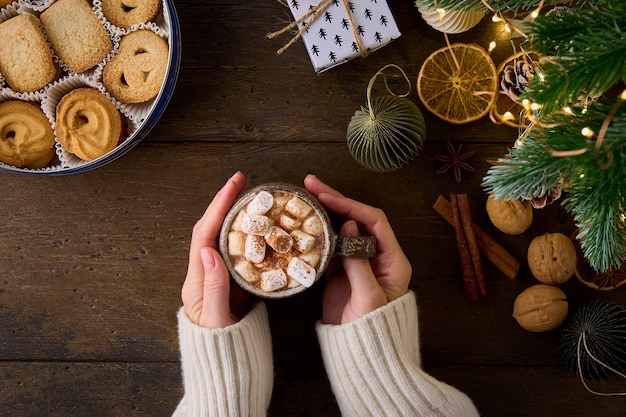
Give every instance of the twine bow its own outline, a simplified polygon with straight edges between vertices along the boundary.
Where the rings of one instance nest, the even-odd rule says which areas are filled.
[[[301,37],[308,29],[330,6],[336,2],[336,0],[321,0],[317,5],[313,6],[302,16],[300,18],[279,30],[268,34],[266,38],[271,39],[284,33],[290,30],[304,22],[302,26],[287,44],[281,48],[277,50],[277,54],[281,54]],[[350,2],[347,0],[341,0],[342,3],[346,11],[349,23],[351,28],[358,48],[359,54],[363,57],[367,56],[369,52],[361,40],[352,17]]]

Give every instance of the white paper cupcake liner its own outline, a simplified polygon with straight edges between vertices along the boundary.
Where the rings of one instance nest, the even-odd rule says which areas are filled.
[[[0,23],[2,23],[7,20],[18,15],[18,11],[19,3],[15,2],[8,5],[1,9],[0,10]]]

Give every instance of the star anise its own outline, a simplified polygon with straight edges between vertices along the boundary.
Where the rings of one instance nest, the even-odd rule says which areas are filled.
[[[603,273],[597,274],[591,277],[590,278],[593,283],[597,285],[599,289],[614,289],[621,285],[626,279],[626,275],[622,271],[618,270],[609,270]]]
[[[434,156],[435,160],[446,163],[435,173],[437,174],[442,174],[450,170],[452,170],[454,178],[459,184],[461,181],[461,168],[469,172],[474,172],[475,170],[469,163],[465,162],[467,159],[474,155],[474,151],[468,151],[461,154],[462,144],[459,144],[458,149],[455,149],[451,142],[447,141],[446,145],[448,154],[446,155],[438,155]]]

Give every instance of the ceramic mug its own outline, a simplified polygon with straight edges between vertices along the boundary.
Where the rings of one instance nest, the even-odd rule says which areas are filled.
[[[369,258],[376,256],[376,239],[372,236],[340,236],[334,232],[327,212],[316,198],[305,189],[288,183],[273,182],[259,185],[247,191],[239,197],[226,216],[220,232],[219,243],[220,252],[233,279],[248,292],[266,298],[284,298],[302,292],[317,282],[334,256]]]

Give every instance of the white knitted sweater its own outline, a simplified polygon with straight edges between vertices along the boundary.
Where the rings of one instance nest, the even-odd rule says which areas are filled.
[[[345,325],[327,325],[317,322],[316,329],[326,369],[342,415],[356,417],[379,416],[477,417],[478,413],[472,402],[465,394],[427,374],[421,369],[417,320],[417,309],[414,293],[409,293],[359,319]],[[259,302],[248,315],[238,323],[223,329],[211,330],[202,328],[190,322],[181,308],[178,314],[179,333],[185,394],[174,413],[174,417],[191,416],[195,417],[214,416],[265,416],[271,399],[273,370],[270,331],[265,305]]]

